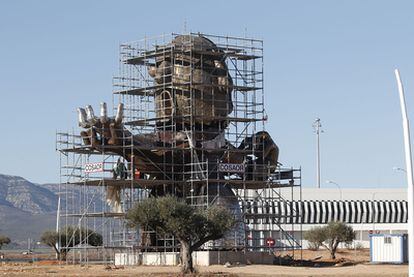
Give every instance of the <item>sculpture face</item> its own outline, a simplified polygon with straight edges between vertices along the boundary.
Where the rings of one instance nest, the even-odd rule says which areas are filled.
[[[169,120],[167,117],[173,116],[182,117],[182,119],[175,119],[178,121],[190,122],[189,116],[193,116],[195,122],[210,125],[215,122],[217,117],[223,119],[233,111],[233,105],[231,97],[231,93],[233,89],[233,83],[225,61],[225,54],[217,48],[215,44],[206,38],[199,36],[182,35],[176,37],[171,43],[170,47],[178,51],[168,51],[163,55],[156,58],[155,65],[149,66],[148,70],[150,76],[154,78],[155,83],[166,88],[161,88],[155,92],[156,113],[161,122]]]

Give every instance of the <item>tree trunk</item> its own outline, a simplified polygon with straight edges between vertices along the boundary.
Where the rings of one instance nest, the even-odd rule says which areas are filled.
[[[61,249],[61,251],[58,256],[59,256],[59,260],[61,261],[65,261],[67,256],[68,250],[64,249]]]
[[[56,253],[57,260],[60,261],[61,259],[61,255],[59,254],[61,254],[59,250],[57,249],[55,244],[50,245],[52,246]]]
[[[190,245],[188,242],[184,241],[180,241],[181,245],[181,254],[182,268],[182,272],[185,273],[193,273],[194,271],[192,257],[191,252]]]
[[[330,249],[331,259],[336,259],[335,253],[336,253],[337,248],[339,244],[339,242],[335,240],[332,245],[332,248]]]
[[[329,251],[331,252],[330,253],[331,259],[336,259],[335,252],[335,250],[333,249]]]

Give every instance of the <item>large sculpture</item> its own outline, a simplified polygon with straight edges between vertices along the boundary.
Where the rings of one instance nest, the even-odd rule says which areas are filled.
[[[134,134],[123,125],[124,105],[119,103],[115,117],[108,117],[106,104],[101,102],[100,115],[96,117],[91,106],[78,109],[79,125],[86,130],[81,132],[84,144],[97,151],[116,154],[126,159],[132,172],[140,171],[139,177],[130,177],[161,181],[162,185],[151,186],[151,194],[157,196],[173,194],[179,197],[194,196],[207,196],[207,199],[197,198],[211,204],[224,205],[234,210],[236,214],[240,212],[239,204],[231,186],[224,185],[224,174],[217,169],[217,164],[243,164],[246,169],[244,173],[237,173],[236,178],[253,181],[264,181],[268,179],[268,175],[276,169],[278,157],[278,148],[268,133],[264,131],[242,138],[240,145],[232,145],[225,137],[225,131],[230,121],[229,116],[233,111],[232,93],[234,88],[233,81],[226,64],[226,54],[211,41],[203,36],[181,35],[175,38],[168,47],[174,50],[155,57],[155,63],[148,66],[148,74],[154,79],[153,93],[156,119],[153,132]],[[209,170],[205,176],[194,176],[194,169],[187,165],[196,160],[207,162]],[[208,179],[210,181],[196,183],[190,186],[186,182],[188,178]],[[127,145],[134,145],[131,151],[125,151]],[[113,197],[120,197],[111,190]],[[193,172],[190,174],[183,174],[183,172]]]

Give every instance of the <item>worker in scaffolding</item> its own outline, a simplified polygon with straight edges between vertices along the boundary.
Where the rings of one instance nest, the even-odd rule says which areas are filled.
[[[128,174],[127,169],[124,162],[123,162],[121,157],[119,157],[117,161],[114,165],[113,170],[113,179],[117,179],[118,177],[122,180],[127,179]]]

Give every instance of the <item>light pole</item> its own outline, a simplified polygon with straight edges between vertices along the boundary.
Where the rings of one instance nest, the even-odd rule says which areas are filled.
[[[327,180],[326,183],[331,184],[332,184],[336,185],[339,190],[340,194],[340,199],[342,202],[342,192],[341,188],[339,184],[331,180]]]
[[[372,212],[371,215],[371,219],[373,220],[371,220],[373,224],[373,230],[375,233],[375,224],[376,214],[375,216]],[[373,205],[375,205],[374,200],[375,202],[375,197],[377,192],[374,192],[372,195],[372,199]],[[375,209],[374,210],[375,212]]]
[[[399,94],[401,111],[402,115],[402,120],[404,139],[405,158],[406,166],[406,171],[408,187],[407,189],[408,213],[408,238],[409,272],[409,276],[414,276],[414,211],[414,187],[412,165],[412,158],[410,137],[409,122],[407,114],[404,91],[402,83],[398,69],[395,69],[395,74],[397,82]]]
[[[320,188],[321,171],[320,164],[320,134],[323,133],[321,122],[320,118],[316,118],[316,119],[313,124],[314,131],[316,135],[317,141],[317,173],[316,177],[317,187]]]
[[[56,249],[60,252],[60,239],[61,239],[59,230],[60,228],[60,222],[61,198],[61,194],[59,191],[58,196],[57,212],[56,217],[56,232],[58,235],[58,239],[55,244]],[[56,253],[56,257],[58,260],[59,256],[58,253]]]

